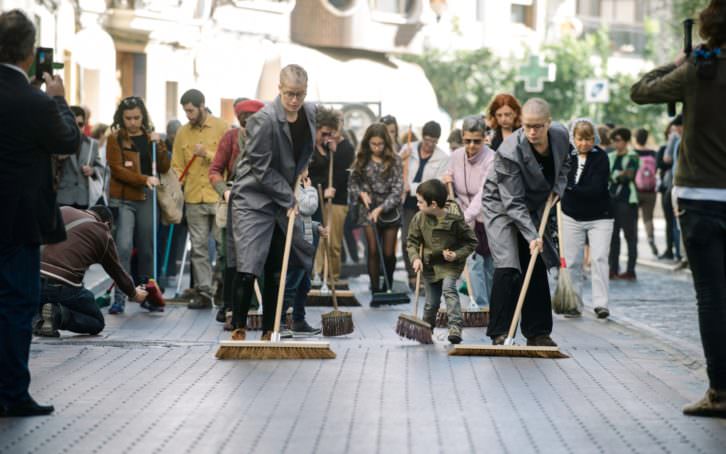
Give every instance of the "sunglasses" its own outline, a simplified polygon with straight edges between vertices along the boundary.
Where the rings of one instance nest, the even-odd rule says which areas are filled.
[[[143,103],[140,97],[132,96],[126,98],[121,101],[121,104],[125,107],[131,107],[131,108],[140,106]]]
[[[386,115],[380,118],[380,122],[385,124],[392,123],[396,122],[396,118],[394,116],[390,115]]]
[[[332,136],[332,132],[321,132],[321,136],[322,138],[326,138]]]
[[[483,140],[481,139],[463,139],[463,144],[467,145],[470,144],[479,145],[481,144]]]

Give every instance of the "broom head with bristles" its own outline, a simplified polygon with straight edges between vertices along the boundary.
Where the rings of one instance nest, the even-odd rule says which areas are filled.
[[[271,359],[275,360],[290,359],[333,359],[337,356],[330,348],[329,342],[281,342],[259,341],[221,341],[218,349],[216,353],[216,358],[224,360],[228,359],[237,360],[243,359],[258,360],[264,360]]]
[[[322,314],[322,322],[321,324],[323,336],[341,336],[351,334],[354,330],[354,326],[352,317],[352,313],[342,311],[334,310],[330,312]]]
[[[572,316],[580,314],[583,304],[581,298],[575,290],[571,278],[568,268],[560,268],[557,287],[552,300],[552,305],[553,309],[556,314],[564,314]]]
[[[333,306],[332,299],[332,292],[328,292],[327,294],[323,294],[319,289],[314,289],[309,291],[307,297],[305,305],[308,306],[316,306],[331,307]],[[339,306],[360,306],[360,303],[351,290],[339,290],[336,285],[336,293],[337,301]]]
[[[480,308],[478,309],[466,309],[462,311],[463,327],[467,328],[470,327],[484,327],[488,326],[489,320],[489,308]]]
[[[569,358],[569,356],[561,352],[558,347],[527,346],[509,345],[480,345],[460,344],[453,347],[448,354],[452,356],[491,356],[514,357],[541,358],[550,358],[554,359]]]
[[[396,332],[399,336],[416,341],[422,344],[433,344],[432,333],[432,328],[429,323],[427,323],[420,319],[409,314],[400,314],[398,320],[396,327]]]
[[[479,327],[484,327],[488,326],[489,320],[489,308],[481,308],[476,310],[464,309],[462,311],[463,328]],[[441,308],[436,315],[436,328],[448,328],[448,315],[445,309]]]

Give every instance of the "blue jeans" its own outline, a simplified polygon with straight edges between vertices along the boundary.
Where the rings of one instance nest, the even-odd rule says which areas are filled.
[[[61,319],[58,329],[67,330],[77,333],[94,335],[100,333],[105,325],[103,314],[96,303],[93,293],[84,287],[75,287],[43,280],[41,292],[41,304],[51,303],[60,305]]]
[[[726,390],[726,203],[721,202],[678,199],[678,216],[684,238],[685,247],[692,272],[697,301],[700,333],[707,366],[707,372],[711,388],[723,391]]]
[[[483,256],[476,252],[466,259],[473,289],[474,299],[477,305],[481,307],[489,307],[494,269],[493,260],[491,255]]]
[[[309,276],[305,269],[299,268],[293,268],[288,270],[286,279],[286,283],[284,295],[284,308],[282,318],[284,323],[286,310],[292,306],[293,310],[293,321],[305,321],[305,304],[308,293],[311,287],[311,281]]]
[[[40,251],[38,245],[0,244],[0,372],[0,406],[10,405],[30,399],[28,391],[30,380],[30,372],[28,366],[29,353],[32,336],[32,319],[39,309],[40,297]]]

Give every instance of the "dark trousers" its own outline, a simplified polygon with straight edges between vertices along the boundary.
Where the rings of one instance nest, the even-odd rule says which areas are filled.
[[[311,287],[311,280],[306,270],[302,268],[294,268],[288,270],[287,274],[284,298],[284,309],[282,319],[284,323],[284,313],[289,307],[293,307],[293,321],[301,321],[305,320],[305,303],[307,299],[307,295]]]
[[[275,224],[263,272],[265,277],[262,290],[263,308],[263,331],[273,331],[278,290],[281,274],[282,261],[284,253],[285,233]],[[247,315],[254,293],[254,286],[255,275],[248,273],[237,273],[235,279],[239,280],[235,283],[240,292],[240,297],[233,300],[233,327],[245,329]],[[258,245],[261,249],[265,250],[264,245]]]
[[[40,255],[39,246],[7,244],[0,244],[0,406],[9,405],[29,399],[28,387],[30,382],[30,372],[28,366],[29,353],[32,336],[32,319],[39,310],[40,296]]]
[[[726,391],[726,202],[697,201],[678,199],[679,217],[690,267],[692,271],[697,300],[700,332],[705,355],[710,386],[715,389]]]
[[[630,273],[634,273],[637,259],[637,239],[638,205],[617,201],[613,201],[612,207],[614,218],[614,222],[610,248],[609,263],[610,273],[619,274],[620,236],[620,230],[622,230],[626,240],[628,251],[627,267],[626,271]]]
[[[490,320],[487,330],[487,335],[491,337],[507,334],[509,330],[523,282],[523,276],[526,271],[530,259],[529,246],[523,237],[518,234],[518,252],[520,265],[522,272],[514,268],[495,268],[494,272],[490,306]],[[549,335],[552,331],[553,324],[550,293],[546,267],[540,254],[537,259],[523,305],[520,325],[523,335],[528,338],[540,335]]]
[[[66,330],[77,333],[94,335],[99,333],[105,328],[105,321],[102,313],[95,301],[94,293],[83,287],[75,287],[43,280],[41,288],[41,304],[59,304],[61,317],[58,329]]]
[[[675,216],[674,216],[671,198],[671,190],[668,190],[661,193],[661,202],[665,220],[666,222],[666,246],[665,253],[673,253],[674,241],[674,234]]]

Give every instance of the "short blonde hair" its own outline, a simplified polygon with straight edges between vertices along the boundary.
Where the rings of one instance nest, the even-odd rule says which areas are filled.
[[[290,64],[281,69],[279,79],[280,84],[287,82],[293,85],[307,85],[308,79],[307,73],[304,68],[296,64]]]

